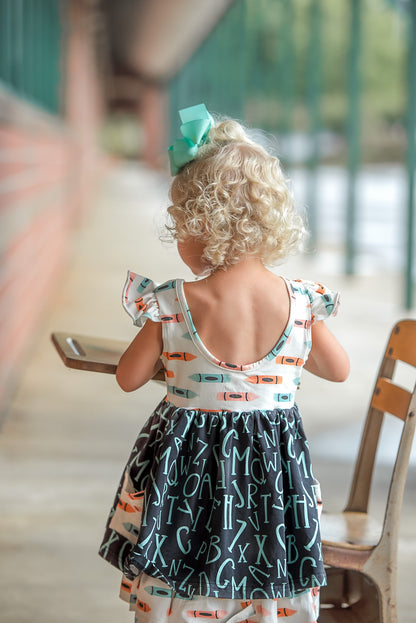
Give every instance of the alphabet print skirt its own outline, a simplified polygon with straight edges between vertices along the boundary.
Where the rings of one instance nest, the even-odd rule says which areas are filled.
[[[125,469],[107,525],[99,554],[122,571],[121,596],[135,613],[137,622],[157,623],[183,621],[218,620],[229,623],[277,623],[287,618],[290,623],[315,623],[319,613],[319,587],[325,584],[319,526],[320,497],[319,486],[312,474],[308,445],[297,408],[237,412],[227,411],[213,412],[175,407],[165,399],[158,406],[139,435]]]

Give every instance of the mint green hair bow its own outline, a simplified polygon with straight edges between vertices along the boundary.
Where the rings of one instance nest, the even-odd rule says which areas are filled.
[[[173,144],[168,148],[168,152],[170,163],[171,175],[176,175],[184,165],[195,159],[200,146],[207,143],[207,137],[214,120],[206,108],[205,104],[200,104],[179,110],[179,114],[182,122],[180,129],[184,138],[175,140]]]

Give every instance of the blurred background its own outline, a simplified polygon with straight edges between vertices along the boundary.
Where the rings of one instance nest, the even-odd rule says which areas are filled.
[[[121,395],[111,376],[65,370],[49,342],[50,331],[63,330],[129,340],[135,333],[120,309],[120,293],[128,267],[160,281],[188,273],[176,257],[175,250],[158,242],[170,181],[165,148],[179,135],[178,109],[203,102],[211,112],[242,119],[277,154],[291,182],[297,207],[307,221],[310,235],[305,254],[289,260],[283,271],[290,277],[314,278],[342,291],[343,311],[332,326],[352,357],[351,378],[340,388],[306,376],[299,398],[329,506],[344,504],[361,426],[379,362],[392,324],[403,317],[414,317],[415,248],[416,88],[416,0],[20,0],[0,0],[0,576],[0,623],[68,621],[131,620],[117,600],[117,576],[94,555],[117,480],[137,432],[163,391],[152,383],[130,396]],[[410,579],[415,570],[416,461],[413,456],[405,501],[400,559],[399,623],[415,621]],[[392,428],[387,429],[377,493],[385,492],[385,465],[391,457]],[[383,506],[376,495],[376,508],[381,514]]]

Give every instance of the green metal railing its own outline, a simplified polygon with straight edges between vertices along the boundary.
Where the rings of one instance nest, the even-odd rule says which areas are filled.
[[[356,241],[357,201],[357,176],[359,171],[360,149],[360,70],[361,40],[362,36],[361,29],[362,12],[361,0],[351,0],[350,33],[350,46],[348,58],[348,99],[347,130],[348,158],[347,156],[348,174],[347,208],[346,215],[346,241],[345,268],[346,274],[351,275],[355,273]]]
[[[61,11],[64,0],[0,0],[0,80],[8,89],[27,100],[38,105],[52,113],[59,113],[60,95],[60,64],[62,56],[61,47],[62,30],[61,19]]]
[[[408,58],[408,94],[407,127],[408,144],[407,159],[408,183],[407,217],[406,270],[405,306],[408,309],[412,308],[414,300],[414,288],[415,238],[415,180],[416,158],[416,0],[412,0],[410,8],[409,33]]]
[[[346,274],[355,274],[358,251],[357,234],[360,224],[357,182],[373,137],[379,138],[381,125],[406,128],[408,148],[407,153],[408,202],[407,221],[402,225],[405,236],[404,304],[408,308],[413,306],[414,275],[416,131],[416,0],[338,0],[235,0],[223,19],[170,84],[170,107],[172,138],[176,138],[177,109],[203,100],[210,110],[243,119],[250,125],[267,130],[282,138],[298,133],[309,136],[309,151],[300,163],[309,170],[307,194],[308,218],[313,248],[316,246],[319,230],[318,216],[319,190],[317,183],[317,170],[323,159],[320,144],[320,135],[324,129],[344,138],[345,149],[337,157],[337,164],[346,167],[347,185],[343,218],[345,225],[344,249]],[[288,149],[279,156],[286,167],[293,165],[293,156]],[[406,156],[404,145],[393,157],[405,164]],[[380,20],[391,38],[386,41],[378,30]],[[380,127],[373,127],[370,140],[369,135],[376,116]],[[372,148],[376,158],[380,156],[380,147]],[[409,37],[402,36],[408,26]],[[405,76],[406,57],[409,72]]]
[[[236,118],[244,118],[245,84],[245,67],[246,61],[243,40],[246,34],[246,15],[244,2],[235,2],[207,39],[202,44],[183,69],[173,79],[170,86],[170,109],[172,140],[176,137],[176,131],[178,115],[178,109],[204,101],[210,111],[215,111]],[[238,32],[240,54],[236,55],[235,45],[236,41],[236,32]],[[229,71],[230,67],[229,61],[233,57],[233,72]]]
[[[307,195],[307,205],[314,207],[309,212],[310,248],[316,248],[318,236],[318,223],[316,209],[318,200],[317,171],[320,157],[319,136],[323,127],[321,106],[322,84],[322,11],[321,0],[311,2],[309,15],[310,23],[310,31],[308,45],[307,77],[306,86],[307,107],[309,112],[309,130],[311,138],[311,153],[307,163],[309,172]]]

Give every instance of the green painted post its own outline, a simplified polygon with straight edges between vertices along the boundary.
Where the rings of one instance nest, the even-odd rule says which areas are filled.
[[[351,0],[350,45],[348,64],[348,117],[347,124],[348,146],[348,177],[346,235],[346,274],[351,275],[355,272],[356,238],[356,207],[357,199],[356,194],[357,178],[360,156],[360,67],[359,63],[361,51],[361,0]]]
[[[222,112],[229,116],[232,116],[233,100],[233,92],[235,87],[236,55],[236,50],[233,45],[232,36],[230,25],[230,14],[234,7],[232,6],[223,17],[214,34],[217,35],[217,45],[222,48],[223,60],[220,66],[221,83],[223,87],[222,100]]]
[[[49,2],[47,6],[46,22],[47,32],[47,44],[46,48],[47,52],[47,59],[48,63],[47,67],[48,85],[46,100],[46,106],[50,112],[54,113],[56,110],[56,101],[55,97],[56,87],[56,81],[57,79],[54,60],[56,56],[55,36],[57,23],[56,22],[56,0],[53,3]]]
[[[13,54],[13,86],[17,92],[22,93],[23,89],[22,86],[24,57],[23,44],[24,46],[22,29],[24,12],[22,0],[15,0],[13,12],[14,26],[14,37],[11,43],[14,49]]]
[[[38,74],[41,61],[40,57],[39,42],[40,35],[39,33],[40,13],[39,0],[34,0],[32,23],[33,32],[37,34],[33,36],[32,52],[31,52],[33,60],[32,63],[32,81],[31,96],[34,101],[38,102],[40,101],[39,96],[40,91],[39,78]]]
[[[204,101],[210,110],[232,116],[240,117],[244,116],[244,109],[246,61],[245,31],[246,25],[246,0],[240,0],[233,3],[213,31],[172,79],[170,83],[170,115],[173,120],[172,127],[176,132],[177,124],[177,109]]]
[[[224,82],[224,87],[228,96],[228,115],[235,117],[241,117],[243,107],[241,99],[245,60],[245,1],[239,0],[232,4],[219,26],[219,30],[224,41],[226,56],[231,62],[231,70],[223,63],[226,73],[228,72],[228,77]]]
[[[248,51],[247,24],[247,13],[246,0],[240,0],[238,9],[239,9],[238,17],[240,49],[239,76],[237,93],[236,110],[236,116],[245,122],[245,110],[246,88],[246,80],[248,64],[247,51]]]
[[[321,0],[311,0],[309,25],[310,23],[310,32],[307,75],[307,87],[308,107],[310,123],[311,154],[308,163],[309,174],[308,185],[308,225],[310,233],[310,239],[309,243],[312,249],[316,248],[318,227],[317,220],[317,169],[319,161],[319,133],[322,125],[321,121],[320,100],[322,84],[322,48],[321,44],[322,30],[321,26],[322,22]]]
[[[200,70],[201,78],[200,86],[203,94],[201,101],[206,103],[208,110],[216,110],[216,103],[217,97],[216,93],[217,81],[215,78],[218,73],[219,65],[218,46],[216,46],[217,49],[212,50],[209,45],[209,41],[205,41],[200,52],[201,60]]]
[[[172,144],[176,137],[176,133],[175,132],[177,121],[176,117],[178,108],[177,97],[177,76],[174,76],[171,80],[169,84],[169,99],[168,103],[169,127],[169,145]]]
[[[7,36],[8,30],[8,1],[4,0],[4,2],[0,4],[0,80],[5,81],[7,77],[8,73],[8,40]]]
[[[408,110],[407,114],[408,118],[407,123],[408,148],[407,153],[408,189],[407,240],[406,277],[405,305],[407,309],[411,309],[413,305],[414,271],[415,205],[415,178],[416,156],[416,0],[412,0],[409,9],[410,15],[408,57]]]
[[[0,4],[0,80],[7,82],[9,77],[10,59],[10,45],[9,41],[10,35],[10,4],[8,0],[4,0],[4,2]]]
[[[36,101],[36,73],[37,69],[36,56],[36,48],[38,44],[35,19],[38,8],[36,0],[25,0],[24,13],[24,25],[23,36],[25,49],[24,58],[24,81],[25,95],[32,101]]]
[[[257,104],[262,92],[262,85],[264,82],[264,72],[260,70],[259,48],[260,44],[260,34],[262,19],[262,15],[264,12],[264,0],[260,0],[255,4],[248,0],[244,0],[246,12],[246,74],[244,110],[244,118],[250,123],[257,125],[259,124],[259,120],[256,114],[258,108]]]
[[[284,134],[289,133],[293,125],[294,97],[295,63],[295,55],[293,26],[294,20],[294,7],[291,0],[284,0],[281,4],[281,24],[279,29],[279,33],[281,44],[279,75],[281,88],[280,106],[282,111],[282,120],[281,127]]]
[[[51,72],[53,79],[51,95],[51,109],[54,114],[59,114],[59,100],[60,70],[59,62],[60,60],[60,37],[61,33],[60,8],[61,0],[55,0],[52,5],[51,26],[52,34],[51,32],[53,48],[52,46],[51,63]]]
[[[37,37],[38,37],[37,44],[38,49],[37,53],[38,62],[36,72],[36,78],[38,86],[38,93],[37,100],[43,107],[45,106],[47,73],[46,69],[47,59],[47,54],[45,54],[45,50],[47,33],[45,29],[45,4],[44,1],[38,4]]]

